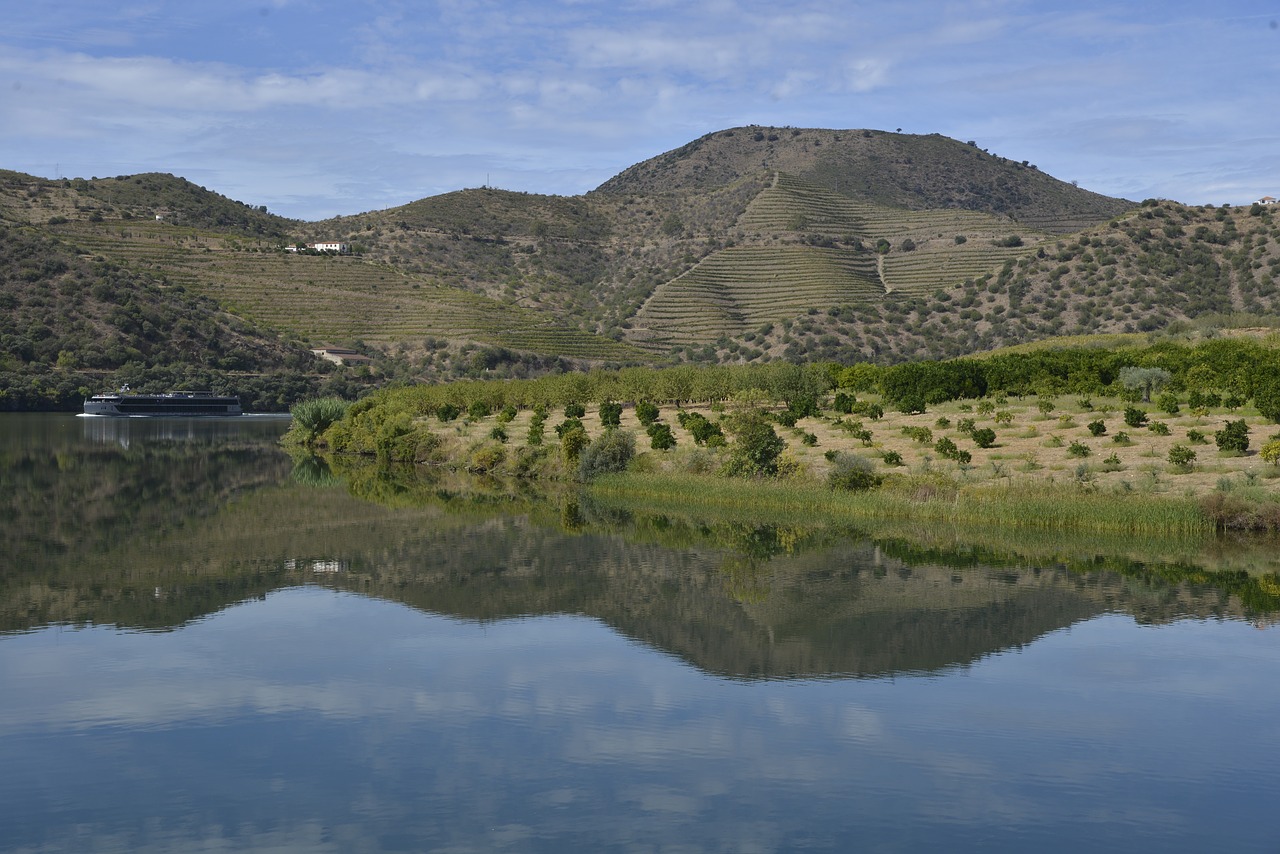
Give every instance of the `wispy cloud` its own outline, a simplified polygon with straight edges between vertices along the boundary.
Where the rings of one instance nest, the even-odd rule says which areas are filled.
[[[904,6],[880,0],[835,5],[808,0],[710,0],[702,3],[443,0],[437,3],[240,0],[212,7],[153,0],[118,9],[73,0],[54,10],[32,3],[14,10],[0,39],[0,166],[22,169],[53,163],[84,174],[115,174],[152,164],[203,170],[214,188],[297,215],[314,216],[407,201],[395,188],[448,188],[462,174],[441,161],[460,153],[495,172],[538,192],[580,193],[633,163],[720,127],[749,122],[836,127],[894,127],[966,138],[1106,193],[1147,185],[1170,197],[1201,202],[1213,182],[1178,177],[1233,172],[1238,162],[1257,164],[1256,191],[1242,187],[1234,201],[1280,187],[1280,167],[1264,155],[1280,142],[1270,83],[1280,71],[1280,32],[1270,24],[1280,13],[1252,0],[1227,18],[1185,1],[1154,7],[1092,2],[1056,9],[1016,0],[937,0]],[[341,163],[344,187],[369,186],[368,196],[338,200],[325,191],[333,163]],[[288,180],[276,171],[287,152],[295,153]]]

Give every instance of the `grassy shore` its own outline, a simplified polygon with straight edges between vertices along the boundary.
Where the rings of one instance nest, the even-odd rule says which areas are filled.
[[[1047,399],[1036,396],[949,401],[921,413],[897,413],[870,394],[859,401],[875,415],[842,414],[829,408],[775,430],[786,443],[776,479],[741,479],[721,476],[730,447],[701,447],[677,417],[682,411],[699,413],[714,423],[731,415],[736,405],[662,407],[659,418],[677,441],[673,450],[653,450],[633,406],[622,408],[620,428],[636,434],[637,453],[627,472],[598,483],[596,489],[653,503],[707,507],[741,505],[782,517],[819,514],[828,519],[898,521],[926,525],[997,526],[1012,530],[1083,531],[1121,535],[1196,536],[1215,529],[1280,530],[1280,465],[1263,459],[1259,449],[1280,434],[1280,428],[1248,406],[1163,412],[1151,404],[1125,403],[1114,398],[1069,396]],[[564,458],[555,427],[566,419],[561,412],[550,412],[536,448],[528,443],[533,412],[523,409],[500,417],[417,418],[414,428],[429,433],[430,463],[494,475],[547,480],[572,480],[576,469]],[[881,481],[880,488],[852,494],[829,488],[826,477],[839,459],[853,455]],[[1220,450],[1214,435],[1231,422],[1246,424],[1248,449]],[[587,406],[580,422],[592,439],[606,432],[598,406]],[[1134,409],[1142,410],[1146,422],[1129,425]],[[1175,448],[1182,448],[1180,462],[1170,461]]]

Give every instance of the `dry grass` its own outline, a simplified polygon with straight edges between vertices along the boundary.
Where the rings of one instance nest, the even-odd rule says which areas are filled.
[[[1280,468],[1261,460],[1256,449],[1280,432],[1280,427],[1251,410],[1216,410],[1202,417],[1185,413],[1169,417],[1148,406],[1150,421],[1168,424],[1170,435],[1158,435],[1145,427],[1127,427],[1123,418],[1124,403],[1094,399],[1095,409],[1086,411],[1073,400],[1059,398],[1049,416],[1041,414],[1035,397],[1009,400],[995,411],[1011,414],[1011,423],[997,423],[994,414],[979,414],[974,401],[955,401],[934,407],[924,414],[887,413],[878,420],[832,413],[801,419],[794,429],[777,425],[776,431],[786,441],[795,479],[821,481],[832,464],[825,458],[828,451],[846,451],[872,460],[878,473],[953,483],[960,488],[1009,487],[1016,489],[1064,486],[1102,493],[1143,494],[1185,499],[1228,492],[1280,499]],[[669,452],[649,452],[645,467],[655,471],[681,471],[698,464],[693,437],[678,424],[675,407],[663,407],[661,417],[677,437],[677,448]],[[1213,433],[1227,421],[1243,419],[1250,427],[1250,450],[1242,455],[1222,454],[1213,442]],[[444,425],[431,418],[431,429],[466,443],[483,440],[498,422],[492,416],[472,422],[464,418]],[[993,447],[982,449],[956,427],[965,418],[973,419],[977,428],[992,428],[998,437]],[[525,444],[531,412],[524,410],[505,428],[512,448]],[[941,457],[933,445],[944,436],[972,455],[967,465]],[[1198,456],[1190,467],[1180,468],[1168,463],[1168,453],[1176,443],[1192,448]],[[647,451],[648,441],[630,406],[622,413],[622,427],[636,432],[638,450]],[[837,420],[859,421],[872,435],[870,447],[841,427]],[[603,431],[597,407],[590,407],[582,421],[591,437]],[[554,426],[565,418],[558,410],[547,418],[544,442],[555,444]],[[933,439],[926,445],[904,434],[906,427],[927,427]],[[1086,426],[1097,419],[1103,422],[1108,432],[1095,438]],[[1196,429],[1206,436],[1206,444],[1191,444],[1187,431]],[[715,420],[723,414],[704,406],[688,408]],[[1073,442],[1089,448],[1089,457],[1071,456]],[[888,465],[883,458],[887,452],[899,453],[901,466]],[[1113,438],[1122,431],[1131,437],[1132,445],[1117,444]],[[816,436],[816,445],[805,445],[802,434]],[[938,427],[940,417],[950,421],[949,427]],[[1119,465],[1105,463],[1113,454]]]

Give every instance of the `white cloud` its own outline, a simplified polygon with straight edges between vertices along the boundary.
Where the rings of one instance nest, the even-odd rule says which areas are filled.
[[[1280,186],[1280,168],[1263,155],[1280,134],[1269,81],[1280,68],[1280,35],[1262,18],[1220,20],[1199,10],[1172,7],[1156,17],[1121,5],[1085,3],[1064,11],[1004,0],[895,4],[874,0],[836,7],[807,0],[625,3],[453,0],[429,6],[393,0],[376,3],[254,1],[216,7],[139,2],[121,13],[71,1],[55,19],[34,3],[11,16],[0,52],[0,165],[14,169],[38,160],[95,175],[159,169],[201,170],[215,189],[301,216],[340,163],[345,186],[370,188],[351,207],[385,206],[387,188],[438,186],[474,171],[502,174],[535,192],[573,192],[708,131],[747,122],[835,127],[895,127],[971,139],[1105,193],[1139,185],[1178,199],[1200,187],[1237,183],[1235,162],[1258,163],[1257,184]],[[354,23],[340,31],[321,23],[332,13]],[[440,163],[462,151],[472,159],[456,169]],[[1250,73],[1239,73],[1242,55],[1250,56]]]

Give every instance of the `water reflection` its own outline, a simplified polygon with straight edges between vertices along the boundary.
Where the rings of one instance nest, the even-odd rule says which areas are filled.
[[[55,424],[48,444],[9,444],[13,488],[1,501],[5,532],[17,556],[0,575],[0,631],[26,631],[44,625],[113,625],[128,629],[170,630],[285,587],[311,584],[407,604],[424,612],[477,621],[565,614],[591,615],[621,634],[715,674],[736,679],[872,676],[963,667],[1105,612],[1121,611],[1149,624],[1189,617],[1242,619],[1270,625],[1280,607],[1280,587],[1273,572],[1218,571],[1195,563],[1085,554],[1031,563],[984,548],[937,548],[899,539],[869,539],[853,530],[694,519],[630,512],[578,494],[529,495],[527,485],[475,481],[348,463],[337,473],[325,461],[306,457],[291,461],[274,443],[285,424],[260,424],[219,439],[228,423],[191,419],[174,429],[156,419],[117,419],[130,444],[99,444],[99,433],[71,444]]]
[[[289,418],[288,414],[247,414],[232,418],[79,416],[85,440],[97,444],[115,444],[127,450],[133,442],[197,442],[210,443],[241,439],[279,436],[282,428],[287,429]]]
[[[0,824],[7,829],[0,850],[57,847],[113,851],[197,847],[210,841],[241,850],[319,846],[320,850],[794,850],[798,847],[978,851],[1110,849],[1118,838],[1137,850],[1265,849],[1278,772],[1258,745],[1280,692],[1280,670],[1268,639],[1241,624],[1180,621],[1153,633],[1122,617],[1098,617],[960,670],[890,679],[742,682],[712,678],[629,641],[595,620],[572,616],[481,622],[430,616],[403,605],[314,587],[287,588],[164,637],[97,630],[0,640],[0,674],[15,690],[0,699]]]
[[[1214,543],[1197,552],[1100,552],[1078,543],[1037,544],[1030,560],[995,539],[979,545],[800,526],[634,512],[572,493],[531,496],[528,487],[287,458],[267,430],[205,441],[164,436],[100,441],[66,418],[0,420],[0,534],[12,548],[0,569],[0,851],[213,849],[322,851],[827,850],[1071,851],[1117,847],[1164,851],[1267,850],[1280,775],[1268,753],[1280,688],[1273,630],[1255,631],[1275,618],[1273,556]]]

